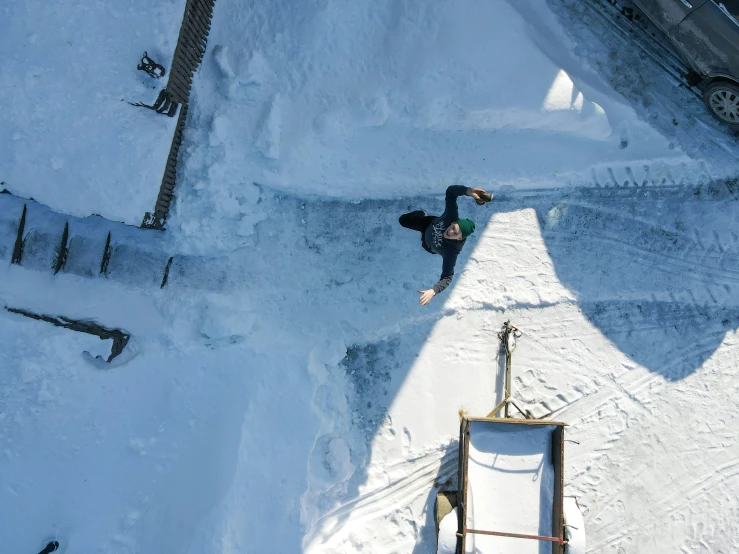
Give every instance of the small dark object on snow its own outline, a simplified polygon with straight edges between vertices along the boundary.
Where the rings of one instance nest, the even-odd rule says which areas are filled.
[[[5,309],[9,312],[18,314],[33,319],[50,323],[56,326],[97,336],[102,340],[112,339],[113,342],[110,356],[105,360],[109,363],[122,352],[130,339],[130,334],[124,332],[118,329],[108,329],[90,321],[79,320],[75,320],[61,316],[57,317],[41,314],[37,314],[21,309],[5,306]]]
[[[493,199],[493,194],[485,192],[483,193],[478,193],[480,198],[479,200],[475,200],[478,205],[483,205],[492,201]]]
[[[138,64],[137,69],[144,71],[152,77],[159,78],[165,75],[166,71],[164,67],[149,57],[147,52],[145,51],[142,57],[141,63]]]
[[[59,543],[56,541],[52,541],[47,544],[47,546],[38,554],[49,554],[52,552],[56,551],[59,547]]]
[[[15,243],[11,259],[11,264],[20,264],[22,255],[23,245],[23,236],[25,227],[26,217],[26,205],[24,204],[20,220]]]
[[[148,105],[141,102],[133,103],[129,102],[130,105],[138,107],[145,107],[161,114],[165,114],[170,117],[174,116],[177,110],[178,104],[166,89],[162,89],[153,105]]]

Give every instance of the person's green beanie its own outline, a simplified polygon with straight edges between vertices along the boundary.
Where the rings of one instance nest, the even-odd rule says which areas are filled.
[[[463,238],[465,239],[474,232],[475,228],[475,224],[472,220],[468,219],[461,219],[457,221],[460,228]]]

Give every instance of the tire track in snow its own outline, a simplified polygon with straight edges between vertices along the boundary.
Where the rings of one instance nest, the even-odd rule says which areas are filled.
[[[667,422],[675,420],[674,403],[663,402],[671,391],[684,398],[694,393],[704,400],[704,387],[691,391],[664,378],[678,379],[700,368],[721,347],[725,355],[733,340],[725,337],[736,329],[737,294],[725,288],[725,297],[718,294],[726,282],[734,289],[737,275],[737,235],[718,226],[734,221],[736,209],[727,202],[722,214],[721,204],[688,204],[684,207],[676,200],[653,208],[655,221],[648,221],[649,210],[640,203],[627,203],[622,209],[633,213],[622,214],[616,209],[577,209],[589,217],[577,217],[554,241],[569,248],[558,248],[562,256],[583,247],[588,250],[580,257],[563,261],[553,251],[547,228],[542,224],[542,234],[555,266],[566,262],[579,271],[578,261],[602,252],[604,257],[642,265],[637,272],[627,270],[638,279],[646,277],[644,285],[624,291],[621,283],[606,284],[605,290],[578,288],[579,280],[569,290],[580,291],[575,313],[568,308],[553,328],[521,324],[526,335],[536,336],[537,360],[546,361],[545,351],[552,353],[579,339],[587,343],[605,336],[623,353],[656,348],[646,361],[630,358],[651,371],[625,364],[624,369],[611,375],[595,372],[601,382],[579,394],[568,387],[560,393],[547,385],[547,367],[531,373],[531,381],[520,380],[536,392],[532,397],[542,399],[541,406],[558,408],[553,419],[567,419],[561,414],[570,414],[575,431],[583,428],[589,449],[575,449],[580,455],[568,457],[568,465],[576,470],[574,476],[568,475],[567,487],[584,498],[590,524],[598,527],[589,551],[637,551],[630,547],[650,545],[649,533],[673,522],[676,515],[706,522],[705,516],[685,512],[695,501],[710,506],[722,493],[721,482],[736,491],[737,472],[732,464],[723,464],[717,477],[702,452],[684,461],[685,452],[676,445],[680,432],[666,440],[661,434]],[[524,243],[539,240],[535,232],[500,225],[501,232],[496,237],[502,248],[520,249]],[[666,469],[665,460],[676,459],[674,487],[667,478],[652,507],[638,498],[639,492],[650,494],[648,478],[659,479]],[[619,484],[628,482],[631,464],[637,472],[643,469],[648,477],[630,487]],[[597,361],[588,351],[569,351],[564,359]],[[659,281],[649,279],[651,272],[662,269],[672,277]],[[668,226],[683,218],[688,227],[670,231]],[[590,375],[582,370],[568,381],[589,380]],[[533,205],[542,214],[557,202]],[[725,442],[721,435],[707,443],[723,447]],[[657,458],[662,449],[669,457],[650,461],[652,451]],[[675,286],[673,291],[658,289],[663,282]],[[525,274],[525,267],[519,264],[512,270]],[[582,317],[587,317],[593,325],[583,327]],[[726,446],[716,456],[726,459]],[[678,529],[676,551],[683,538]],[[700,375],[694,383],[703,383],[707,377]],[[731,542],[731,529],[722,533]],[[605,310],[598,318],[597,307],[602,306]],[[680,206],[681,211],[668,213],[671,208]],[[716,207],[715,221],[709,212]]]
[[[684,349],[679,344],[651,358],[658,358],[660,365],[654,366],[649,362],[649,371],[645,373],[626,369],[617,374],[602,376],[613,382],[611,387],[604,389],[601,384],[594,384],[592,375],[579,375],[563,390],[548,384],[547,365],[530,364],[527,371],[514,376],[516,397],[529,407],[534,415],[541,416],[551,413],[552,418],[559,418],[581,399],[587,398],[589,404],[595,403],[597,412],[603,403],[627,397],[648,412],[653,413],[649,397],[643,393],[654,385],[680,378],[689,371],[693,360],[697,364],[709,358],[724,340],[726,333],[732,330],[728,325],[701,333],[697,340],[687,341]],[[571,305],[577,309],[579,315],[559,316],[558,325],[554,330],[534,324],[526,326],[525,334],[536,339],[532,352],[534,361],[547,359],[546,353],[556,349],[557,345],[570,348],[574,342],[588,344],[606,337],[610,341],[617,340],[614,346],[629,357],[629,347],[641,349],[641,341],[628,342],[627,337],[651,332],[657,341],[667,332],[669,336],[680,334],[679,326],[691,321],[697,326],[715,316],[712,310],[688,304],[679,305],[675,310],[672,303],[657,303],[657,307],[664,305],[672,309],[656,316],[647,309],[642,320],[630,319],[627,324],[619,324],[623,302],[618,300],[611,305],[607,302],[597,303],[606,307],[604,314],[583,333],[581,317],[590,318],[579,311],[581,305],[570,301],[557,303]],[[566,329],[578,329],[577,334],[569,334]],[[614,394],[613,386],[620,390],[621,394]],[[593,354],[587,348],[583,355]],[[643,362],[632,358],[638,366]],[[541,305],[541,310],[553,307]],[[580,418],[587,418],[590,414],[584,414]],[[658,316],[658,323],[651,320]],[[507,312],[515,310],[513,305]],[[619,336],[627,342],[619,341]]]
[[[657,192],[664,193],[670,191],[684,191],[686,180],[690,182],[710,182],[712,178],[702,162],[694,162],[689,165],[684,162],[673,164],[662,163],[655,166],[648,164],[643,164],[641,168],[626,162],[619,165],[614,164],[603,167],[592,167],[591,172],[591,180],[588,185],[595,188],[604,188],[610,191],[630,191],[634,193]],[[679,175],[679,182],[675,181],[674,175]]]
[[[590,232],[587,241],[594,243],[591,248],[600,247],[610,248],[612,252],[622,254],[631,261],[638,260],[645,262],[643,267],[649,267],[675,275],[692,275],[697,271],[701,274],[718,279],[724,279],[732,283],[739,283],[739,252],[719,251],[719,256],[712,256],[714,251],[708,250],[698,242],[687,239],[682,240],[685,244],[679,256],[667,253],[663,250],[651,250],[647,248],[638,246],[631,241],[617,236]],[[546,231],[545,235],[547,239],[564,242],[572,242],[572,232]],[[696,253],[702,257],[698,260],[694,261],[687,259]],[[675,234],[675,244],[682,239]],[[612,250],[613,245],[619,247],[621,251]],[[713,261],[710,267],[706,264]],[[735,268],[725,266],[737,266]]]
[[[660,510],[646,514],[641,514],[635,518],[639,523],[623,528],[623,521],[615,521],[602,526],[606,529],[619,526],[619,529],[596,543],[589,543],[589,551],[602,552],[606,548],[616,545],[624,539],[634,535],[639,528],[658,524],[667,517],[672,516],[685,507],[693,503],[702,496],[709,496],[716,487],[723,486],[739,476],[739,460],[731,464],[726,465],[709,474],[702,474],[696,479],[690,483],[687,492],[683,489],[663,497],[653,498],[652,504],[661,508]]]
[[[692,504],[699,498],[703,496],[710,498],[718,486],[726,486],[739,475],[739,461],[733,461],[709,472],[704,472],[684,484],[680,482],[680,487],[668,487],[661,489],[669,494],[650,499],[649,506],[657,506],[657,510],[643,510],[643,513],[628,519],[638,522],[624,529],[623,520],[625,516],[607,516],[607,512],[613,510],[624,511],[623,497],[630,495],[628,486],[613,490],[608,494],[600,496],[597,491],[601,490],[600,479],[588,480],[589,473],[594,470],[589,464],[587,469],[576,475],[575,479],[585,478],[585,489],[580,491],[581,495],[595,498],[594,506],[600,506],[599,511],[587,510],[587,520],[597,524],[599,533],[605,529],[606,536],[596,543],[589,545],[591,551],[602,552],[606,547],[613,546],[625,539],[630,541],[638,531],[664,522],[686,507]],[[572,487],[572,478],[565,484]],[[601,473],[605,470],[601,468],[596,473]],[[600,455],[592,461],[594,462],[604,454]],[[603,524],[603,521],[609,519],[609,523]]]
[[[714,470],[706,471],[686,482],[681,481],[677,487],[666,487],[662,490],[670,493],[657,498],[650,504],[658,507],[657,511],[650,511],[627,519],[640,522],[624,529],[623,524],[624,516],[605,516],[606,512],[623,505],[622,498],[629,495],[628,488],[619,488],[603,496],[598,493],[602,488],[597,480],[592,482],[588,474],[599,475],[608,469],[596,470],[592,468],[615,444],[619,437],[631,424],[613,430],[609,419],[621,417],[616,411],[623,411],[626,423],[634,418],[635,411],[640,405],[624,408],[624,397],[617,394],[609,395],[606,390],[600,394],[589,396],[589,404],[595,403],[596,407],[579,417],[577,421],[591,420],[590,425],[597,421],[598,428],[607,428],[609,432],[604,440],[607,446],[597,451],[589,451],[568,459],[569,464],[583,468],[578,474],[568,479],[567,486],[572,486],[573,481],[580,481],[585,487],[583,494],[594,499],[593,506],[601,506],[598,511],[588,511],[587,520],[596,522],[599,527],[599,533],[604,530],[602,520],[612,520],[605,527],[606,536],[590,546],[593,552],[600,552],[611,546],[617,546],[621,540],[631,540],[639,529],[646,529],[652,525],[656,526],[670,518],[702,496],[707,496],[710,506],[710,497],[719,485],[726,485],[739,475],[739,461],[732,461]],[[633,385],[637,390],[652,382],[660,381],[658,375],[649,375],[645,378],[614,379],[615,383],[630,397],[628,387]],[[647,437],[657,437],[660,431],[646,424],[650,417],[645,420],[637,417],[636,426],[646,426],[645,431],[636,431]],[[577,461],[590,458],[590,463],[582,464]],[[683,470],[689,471],[688,466],[683,466]],[[658,452],[653,447],[650,452]],[[568,406],[563,413],[572,407]],[[579,424],[574,422],[576,429]],[[613,460],[606,463],[613,464]]]
[[[596,403],[596,407],[588,412],[579,415],[578,420],[588,419],[601,411],[607,405],[615,401],[626,398],[631,400],[642,409],[652,412],[643,399],[639,398],[639,393],[650,386],[664,381],[664,374],[670,373],[669,369],[677,366],[684,362],[684,353],[676,352],[675,356],[667,361],[661,369],[665,370],[658,373],[650,371],[643,375],[636,375],[629,377],[630,372],[624,372],[610,381],[622,391],[622,395],[614,394],[612,389],[589,394],[581,394],[575,398],[569,397],[567,403],[562,402],[558,405],[553,402],[541,401],[537,403],[545,408],[545,413],[550,412],[553,419],[561,417],[574,407],[575,403],[586,398],[589,404]],[[716,351],[715,342],[711,341],[710,345],[690,351],[702,355],[707,355]],[[561,393],[554,398],[565,398]],[[622,379],[623,375],[628,378]]]
[[[622,258],[630,265],[638,265],[645,274],[656,271],[672,276],[688,277],[693,281],[703,281],[700,287],[683,287],[673,293],[693,295],[697,303],[701,301],[717,304],[719,300],[709,290],[710,286],[726,291],[726,286],[739,284],[739,250],[724,242],[724,246],[716,235],[715,243],[705,247],[700,240],[690,238],[680,233],[641,222],[638,218],[612,217],[611,225],[617,224],[622,229],[630,228],[630,233],[605,233],[588,229],[587,239],[577,240],[580,228],[586,228],[594,219],[603,228],[602,211],[592,210],[589,218],[581,216],[567,222],[557,221],[558,229],[547,228],[547,223],[543,222],[542,234],[551,254],[552,241],[562,246],[575,246],[581,253],[595,251],[608,252],[612,264]],[[501,244],[515,249],[528,234],[507,235],[502,233],[495,238]],[[486,262],[479,256],[475,256],[477,262]],[[641,230],[633,231],[634,226],[642,226]],[[565,209],[570,211],[571,204],[566,204]],[[637,238],[643,245],[637,244]],[[661,289],[655,293],[664,293]]]
[[[328,527],[334,534],[342,525],[342,521],[351,518],[352,522],[372,520],[397,509],[398,505],[406,505],[413,499],[423,494],[427,494],[441,482],[448,480],[456,474],[458,459],[455,448],[444,451],[434,451],[417,458],[394,465],[382,470],[386,474],[398,473],[402,475],[385,486],[363,494],[334,508],[318,519],[306,535],[312,541],[320,532],[321,528]]]

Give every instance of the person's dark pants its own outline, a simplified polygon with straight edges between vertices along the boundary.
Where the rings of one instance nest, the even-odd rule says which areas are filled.
[[[425,233],[428,227],[437,216],[426,215],[424,211],[418,210],[400,216],[399,221],[400,225],[409,229],[419,231],[421,234],[421,240],[423,248],[428,252],[433,253],[425,242]]]

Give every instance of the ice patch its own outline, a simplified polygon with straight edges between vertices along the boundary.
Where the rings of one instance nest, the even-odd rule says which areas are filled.
[[[351,452],[346,440],[340,437],[335,437],[328,442],[328,450],[326,458],[332,477],[338,481],[346,481],[354,472],[354,466],[351,461]]]
[[[228,79],[234,79],[236,75],[230,65],[227,57],[228,47],[221,45],[215,45],[212,50],[212,54],[218,68],[221,72],[222,76]]]
[[[277,80],[277,75],[271,68],[269,62],[261,51],[257,50],[252,53],[247,64],[244,73],[239,75],[239,79],[243,84],[262,85],[266,85]]]
[[[255,143],[256,148],[263,154],[265,158],[274,159],[278,159],[280,155],[281,123],[282,116],[281,101],[280,94],[275,94],[266,110],[261,122],[258,126]]]
[[[213,120],[211,125],[210,138],[209,142],[211,146],[216,146],[224,142],[229,135],[230,127],[230,121],[224,116],[220,115],[216,115]]]
[[[223,307],[219,307],[207,306],[203,312],[199,327],[200,334],[206,339],[206,343],[212,345],[234,344],[235,343],[243,342],[250,333],[257,318],[256,314]]]

